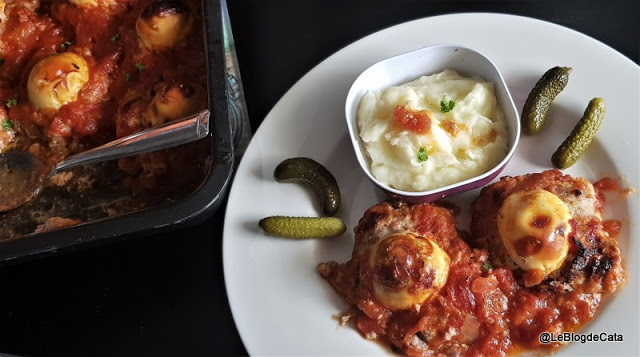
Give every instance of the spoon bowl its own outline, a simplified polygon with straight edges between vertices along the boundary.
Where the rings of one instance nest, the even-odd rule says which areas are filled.
[[[0,212],[4,212],[20,206],[30,200],[33,195],[37,194],[42,185],[42,173],[44,169],[44,164],[34,156],[26,152],[20,151],[13,151],[8,153],[0,155]]]

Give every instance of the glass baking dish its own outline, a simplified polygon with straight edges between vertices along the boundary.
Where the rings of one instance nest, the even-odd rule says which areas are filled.
[[[73,247],[123,238],[200,222],[211,216],[221,204],[227,192],[234,168],[250,138],[250,129],[225,0],[211,1],[202,0],[203,22],[206,54],[208,107],[211,113],[209,137],[202,140],[208,140],[207,171],[200,185],[193,191],[178,199],[167,199],[151,206],[103,217],[89,215],[84,223],[42,233],[29,233],[10,238],[0,237],[0,265],[18,262],[31,258],[40,257]],[[87,207],[100,205],[102,201],[122,206],[118,201],[127,201],[126,193],[107,191],[76,195],[72,192],[55,192],[47,196],[37,198],[34,206],[42,210],[55,208],[66,200],[70,203],[64,209],[80,214],[91,211]],[[6,224],[30,224],[24,213],[19,214],[8,212],[0,215],[0,220]],[[97,169],[89,167],[84,170]]]

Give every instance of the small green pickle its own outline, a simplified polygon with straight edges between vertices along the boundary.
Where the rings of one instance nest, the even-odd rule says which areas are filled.
[[[333,175],[321,164],[312,159],[305,157],[297,157],[284,160],[277,166],[274,172],[274,177],[277,182],[286,183],[295,183],[310,187],[315,191],[321,202],[322,210],[325,215],[332,216],[338,211],[341,200],[341,194],[337,183]]]
[[[552,102],[556,97],[567,85],[572,68],[570,67],[562,67],[556,66],[545,72],[535,85],[529,94],[522,109],[521,118],[524,132],[530,135],[538,134],[542,129],[546,121],[546,117]]]
[[[346,231],[346,227],[344,223],[340,218],[332,217],[303,217],[281,216],[270,216],[260,220],[259,225],[262,230],[269,235],[286,238],[298,239],[325,238],[338,236],[342,234]]]
[[[564,169],[573,165],[583,154],[591,142],[598,130],[605,116],[606,108],[604,99],[600,98],[593,98],[589,103],[582,117],[569,135],[553,154],[551,161],[554,167],[560,169]]]

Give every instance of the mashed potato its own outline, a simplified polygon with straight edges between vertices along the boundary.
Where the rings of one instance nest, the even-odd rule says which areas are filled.
[[[360,101],[357,116],[359,131],[370,159],[371,171],[376,179],[394,188],[409,191],[420,191],[438,188],[477,176],[493,168],[506,156],[508,149],[508,138],[503,111],[497,103],[493,84],[478,78],[464,78],[451,69],[439,73],[423,77],[408,83],[391,87],[378,92],[367,92]]]

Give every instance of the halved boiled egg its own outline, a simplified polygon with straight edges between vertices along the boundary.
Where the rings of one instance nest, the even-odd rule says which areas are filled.
[[[450,263],[449,256],[431,239],[410,233],[402,233],[388,236],[379,240],[372,246],[368,262],[373,274],[373,294],[378,302],[383,306],[392,310],[399,310],[408,309],[420,304],[432,297],[446,282],[448,275]]]
[[[145,122],[148,127],[156,126],[172,120],[180,119],[205,108],[207,104],[207,99],[205,90],[200,85],[185,83],[162,83],[159,86],[153,98],[148,107],[145,117]]]
[[[65,105],[76,100],[80,91],[89,79],[89,71],[87,61],[81,56],[77,54],[69,52],[68,52],[44,58],[33,67],[29,75],[27,85],[28,95],[31,102],[36,108],[44,110],[56,110]]]
[[[515,264],[525,271],[530,272],[535,272],[538,277],[536,282],[530,280],[526,285],[535,285],[541,281],[543,277],[557,270],[565,260],[569,249],[569,236],[572,230],[569,221],[572,217],[569,207],[556,195],[546,190],[537,189],[535,190],[517,192],[508,196],[502,205],[498,213],[497,225],[502,242],[509,256]]]
[[[137,34],[143,46],[151,50],[164,50],[172,47],[182,40],[186,38],[193,22],[193,17],[188,7],[178,0],[161,0],[152,3],[141,13],[136,22],[136,28]]]

